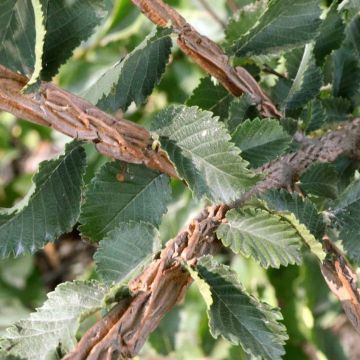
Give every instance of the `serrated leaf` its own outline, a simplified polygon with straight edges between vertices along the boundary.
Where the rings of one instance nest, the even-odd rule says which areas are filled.
[[[162,147],[168,154],[170,158],[174,163],[180,176],[185,179],[191,189],[198,198],[205,195],[214,202],[229,202],[237,198],[256,181],[255,175],[247,169],[248,163],[240,157],[240,151],[230,141],[230,136],[227,132],[223,123],[219,122],[217,118],[213,118],[211,113],[207,111],[200,111],[197,107],[171,106],[159,113],[155,118],[152,125],[154,132],[159,136]]]
[[[258,112],[255,105],[252,100],[248,94],[244,94],[240,97],[235,99],[230,103],[229,110],[229,116],[226,122],[227,127],[231,135],[240,124],[247,119],[250,118],[250,119],[259,116]]]
[[[195,105],[199,107],[203,110],[209,110],[215,115],[225,119],[228,116],[229,106],[230,103],[234,98],[227,90],[220,85],[215,85],[212,81],[210,77],[202,78],[199,85],[194,91],[190,98],[187,100],[186,105],[191,106]]]
[[[236,274],[228,267],[217,263],[209,256],[200,259],[197,265],[197,270],[199,274],[209,285],[212,293],[213,303],[208,311],[210,331],[212,335],[216,338],[220,335],[229,341],[234,344],[241,345],[245,352],[256,358],[261,358],[265,360],[280,360],[284,352],[283,344],[287,338],[285,327],[278,321],[282,319],[281,313],[276,309],[272,309],[266,304],[259,301],[245,292],[238,280]]]
[[[307,44],[305,47],[302,59],[294,79],[285,98],[282,101],[281,106],[284,111],[299,108],[304,105],[319,93],[322,82],[322,73],[320,68],[316,66],[312,51],[314,46]]]
[[[57,287],[55,291],[48,294],[48,299],[40,309],[30,315],[29,319],[19,321],[13,326],[7,329],[7,333],[0,341],[0,346],[9,354],[21,356],[29,360],[39,360],[52,358],[56,358],[58,351],[58,346],[65,353],[71,350],[76,344],[76,334],[81,320],[101,308],[103,299],[109,288],[97,282],[89,282],[75,281],[61,284]]]
[[[264,2],[255,2],[252,6],[248,8],[242,9],[231,18],[226,27],[225,32],[225,43],[224,47],[228,48],[242,36],[253,27],[264,10]]]
[[[333,209],[331,212],[335,218],[335,222],[340,229],[340,238],[349,257],[355,261],[360,266],[360,246],[359,242],[360,236],[360,226],[359,222],[360,212],[360,180],[354,180],[343,192],[340,196]]]
[[[247,257],[251,256],[262,266],[265,268],[271,267],[278,268],[282,265],[286,266],[289,264],[300,264],[302,259],[301,252],[301,239],[293,227],[286,222],[282,221],[281,217],[264,210],[258,209],[251,209],[237,210],[233,209],[226,213],[227,222],[220,225],[216,233],[224,245],[231,248],[235,253],[241,253]]]
[[[7,256],[11,254],[19,255],[26,252],[33,252],[62,234],[72,229],[78,218],[80,207],[80,199],[85,169],[85,152],[78,142],[72,142],[66,146],[65,154],[54,160],[41,162],[38,173],[33,177],[34,191],[28,194],[24,200],[11,209],[5,209],[0,212],[0,250],[1,256]]]
[[[35,41],[35,48],[34,52],[35,56],[34,70],[28,83],[27,82],[27,87],[36,83],[40,75],[42,68],[42,62],[43,50],[45,39],[46,33],[45,24],[48,4],[48,0],[31,0],[32,4],[34,13],[35,27],[35,32],[36,36]]]
[[[314,99],[308,103],[305,111],[303,117],[306,128],[306,132],[311,132],[318,129],[322,127],[322,126],[327,120],[327,116],[326,111],[322,103],[318,99]]]
[[[314,51],[315,57],[318,63],[321,63],[327,55],[331,53],[331,51],[338,48],[341,44],[344,38],[344,32],[345,26],[337,9],[337,3],[333,2],[328,11],[327,15],[325,19],[322,23],[319,30],[319,34],[315,40],[315,44]]]
[[[283,219],[288,221],[297,231],[298,235],[302,238],[303,242],[307,245],[312,253],[322,262],[325,260],[326,254],[322,247],[321,241],[316,240],[314,236],[304,224],[300,223],[297,217],[293,213],[287,212],[277,212],[276,214],[280,216]]]
[[[319,163],[311,166],[300,178],[300,185],[303,191],[307,193],[330,198],[336,198],[338,194],[337,184],[338,180],[338,174],[335,167],[331,164],[325,163]]]
[[[346,42],[353,48],[357,55],[358,59],[360,58],[360,14],[356,14],[346,29]]]
[[[290,137],[283,129],[278,120],[270,119],[261,119],[257,118],[253,120],[247,120],[239,125],[232,135],[232,139],[236,146],[240,147],[242,156],[245,160],[249,161],[252,167],[258,167],[282,154],[288,147],[291,141]]]
[[[345,47],[342,47],[334,52],[333,57],[333,96],[338,97],[342,97],[350,99],[357,91],[359,89],[360,77],[360,65],[358,57],[352,50]]]
[[[316,37],[321,21],[319,17],[321,13],[320,6],[320,1],[308,0],[273,0],[269,2],[267,9],[253,28],[252,28],[233,45],[231,51],[238,56],[244,56],[274,53],[294,47],[303,45]]]
[[[170,55],[172,43],[170,38],[171,28],[155,29],[155,30],[144,39],[143,42],[124,58],[117,62],[97,79],[91,86],[84,91],[81,95],[94,104],[96,104],[105,111],[110,111],[114,112],[120,108],[125,111],[133,100],[138,106],[144,103],[147,98],[151,93],[154,87],[159,83]]]
[[[46,23],[46,29],[47,33],[45,39],[41,76],[42,79],[49,80],[57,73],[59,68],[72,54],[75,48],[79,46],[81,42],[88,39],[107,14],[109,9],[109,5],[108,1],[100,0],[77,0],[75,1],[61,0],[55,1],[48,1]]]
[[[344,121],[351,110],[351,101],[347,99],[339,97],[337,98],[330,98],[322,99],[321,101],[324,108],[326,112],[326,115],[327,121],[331,122],[338,121]]]
[[[192,268],[189,264],[185,263],[184,264],[185,268],[186,268],[198,289],[204,300],[208,311],[213,303],[210,286],[200,277],[197,271]]]
[[[15,71],[19,71],[27,75],[31,74],[35,63],[35,22],[34,11],[30,1],[14,0],[6,0],[0,2],[0,44],[1,64]]]
[[[153,254],[161,249],[161,245],[158,230],[151,224],[142,222],[128,221],[130,222],[120,222],[118,226],[108,233],[106,237],[100,242],[99,247],[94,256],[94,259],[97,267],[97,271],[106,282],[124,283],[131,278],[134,278],[151,260]]]
[[[166,208],[170,195],[169,178],[165,175],[151,170],[141,165],[122,165],[119,161],[106,163],[95,176],[85,192],[85,201],[81,208],[80,223],[82,224],[80,227],[81,232],[92,240],[100,240],[111,230],[117,227],[120,222],[132,220],[148,222],[156,226],[159,225],[162,215],[166,212]],[[121,181],[116,177],[120,174],[125,178]]]
[[[325,230],[325,226],[324,222],[322,218],[318,212],[314,204],[308,199],[302,199],[298,194],[292,194],[282,189],[280,190],[270,190],[261,196],[266,202],[269,209],[274,210],[280,212],[288,212],[293,213],[300,223],[304,224],[310,231],[314,235],[316,239],[321,239],[323,235]]]

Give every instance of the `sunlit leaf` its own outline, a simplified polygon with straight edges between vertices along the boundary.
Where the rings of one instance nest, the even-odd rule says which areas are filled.
[[[269,209],[274,210],[280,212],[288,212],[293,213],[300,223],[304,224],[310,231],[314,235],[316,239],[321,239],[324,233],[325,227],[324,221],[318,212],[314,204],[308,199],[302,199],[299,195],[295,194],[291,194],[284,190],[268,190],[262,197],[266,202]]]
[[[13,326],[8,329],[6,334],[0,341],[0,346],[7,351],[8,354],[17,355],[29,360],[39,360],[43,359],[56,358],[59,348],[64,353],[70,351],[76,344],[76,334],[81,320],[85,317],[100,309],[108,288],[97,282],[88,282],[77,281],[60,284],[55,291],[48,294],[48,299],[40,309],[30,315],[29,319],[19,321]]]
[[[167,152],[174,163],[180,176],[185,179],[197,197],[200,198],[204,195],[216,202],[229,202],[235,199],[248,188],[253,185],[256,178],[247,168],[247,162],[240,157],[240,151],[230,141],[230,136],[221,122],[211,116],[209,111],[201,111],[196,107],[172,106],[158,113],[153,122],[153,130],[159,137],[162,146]]]
[[[224,245],[229,247],[236,253],[241,253],[247,257],[251,256],[265,268],[271,266],[279,269],[280,265],[297,264],[301,263],[301,239],[294,228],[288,223],[283,221],[279,216],[270,213],[264,210],[246,209],[242,210],[230,210],[226,215],[227,222],[220,225],[217,231],[217,235],[222,241]]]

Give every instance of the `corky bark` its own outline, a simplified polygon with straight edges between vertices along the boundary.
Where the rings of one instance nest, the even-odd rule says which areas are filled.
[[[159,258],[155,260],[135,279],[129,285],[133,297],[121,301],[99,322],[86,333],[73,351],[64,359],[118,359],[119,356],[130,357],[138,353],[149,335],[158,325],[164,315],[181,300],[192,281],[190,275],[181,265],[185,261],[194,265],[200,256],[213,253],[219,245],[215,235],[215,230],[224,219],[228,209],[242,205],[244,201],[270,188],[291,188],[293,183],[308,166],[316,162],[331,162],[341,155],[359,157],[360,119],[358,118],[325,135],[312,144],[306,145],[300,150],[265,165],[256,171],[264,174],[264,180],[260,182],[240,199],[232,204],[211,206],[203,210],[199,216],[193,220],[187,228],[167,243]],[[144,129],[123,119],[119,120],[103,112],[84,100],[49,83],[42,83],[38,94],[24,94],[20,91],[27,82],[26,78],[0,66],[0,108],[13,114],[45,126],[49,126],[74,138],[93,141],[99,152],[111,157],[134,163],[141,163],[172,176],[176,176],[175,169],[163,152],[152,148],[152,140],[150,134]],[[228,58],[219,46],[200,34],[193,28],[174,10],[159,0],[133,0],[134,4],[159,26],[166,26],[170,19],[174,31],[178,36],[178,44],[183,51],[211,75],[217,78],[229,92],[236,96],[246,93],[250,95],[264,117],[277,117],[281,115],[271,101],[251,76],[244,68],[230,66]],[[359,299],[354,294],[354,285],[348,269],[341,266],[344,262],[332,249],[333,260],[326,263],[326,277],[330,284],[333,292],[341,299]],[[347,302],[351,312],[351,302]],[[355,311],[356,319],[360,316]]]
[[[0,109],[11,113],[20,118],[26,119],[41,125],[53,128],[75,139],[94,142],[98,151],[104,155],[130,163],[143,164],[150,168],[167,174],[176,178],[176,171],[166,155],[162,150],[152,148],[153,139],[148,131],[135,123],[122,119],[118,119],[102,111],[87,101],[58,87],[52,83],[42,82],[39,91],[34,94],[24,94],[21,90],[27,84],[28,80],[25,76],[15,73],[0,64]]]
[[[218,79],[221,84],[231,93],[235,96],[239,96],[244,93],[249,94],[254,103],[263,117],[272,117],[279,118],[281,114],[269,98],[260,87],[254,78],[248,73],[246,69],[240,66],[235,67],[231,67],[229,58],[218,45],[208,38],[200,34],[175,10],[166,4],[161,0],[131,0],[153,23],[161,27],[166,27],[170,21],[174,32],[178,35],[177,42],[181,50],[211,75]]]
[[[117,359],[120,355],[126,358],[135,356],[139,351],[152,331],[157,327],[163,316],[183,298],[186,290],[192,281],[190,275],[181,265],[185,261],[194,265],[201,256],[214,253],[219,245],[214,232],[224,219],[227,211],[232,207],[241,205],[247,199],[268,189],[275,188],[290,187],[306,168],[316,162],[331,162],[341,155],[358,156],[360,139],[360,118],[356,118],[342,127],[327,134],[318,139],[315,144],[306,145],[303,149],[271,162],[256,170],[265,174],[265,179],[260,182],[237,202],[229,205],[210,206],[203,210],[184,231],[180,232],[175,238],[168,242],[160,257],[144,270],[137,278],[130,282],[129,286],[133,296],[127,308],[118,319],[114,319],[112,326],[108,333],[102,339],[98,327],[91,328],[85,336],[92,339],[97,339],[97,343],[82,340],[73,351],[63,359],[68,360],[79,360],[83,359],[94,360]],[[350,286],[343,281],[340,285],[338,280],[341,275],[335,268],[338,258],[334,257],[326,262],[326,279],[332,286],[332,291],[343,299],[354,295],[354,283]],[[351,313],[351,319],[355,322],[359,321],[358,308],[352,308],[346,302],[346,311]]]

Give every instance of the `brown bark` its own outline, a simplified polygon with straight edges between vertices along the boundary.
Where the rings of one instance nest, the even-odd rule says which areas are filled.
[[[224,219],[227,211],[232,207],[241,206],[244,201],[270,188],[291,188],[295,180],[305,171],[307,167],[316,162],[331,162],[341,155],[358,156],[360,137],[360,118],[356,118],[342,127],[331,132],[316,140],[314,144],[307,144],[300,150],[294,153],[286,155],[261,167],[258,171],[264,174],[265,178],[235,203],[230,205],[211,206],[203,210],[184,231],[180,232],[175,238],[167,243],[165,248],[162,252],[160,259],[156,260],[129,284],[133,297],[127,309],[103,338],[96,336],[98,328],[91,328],[86,336],[95,337],[99,340],[96,344],[83,342],[79,343],[72,353],[68,354],[64,359],[68,360],[97,359],[117,359],[119,354],[126,358],[135,356],[139,351],[152,331],[157,327],[163,316],[183,298],[185,291],[191,283],[190,274],[181,266],[184,260],[194,265],[201,256],[214,253],[219,245],[214,232]],[[354,298],[354,293],[358,294],[358,288],[354,289],[355,283],[346,284],[340,273],[332,270],[336,263],[328,259],[326,265],[328,281],[335,282],[331,289],[337,296],[341,293],[342,298],[346,296]],[[345,302],[346,310],[351,316],[354,323],[359,322],[358,303],[351,309],[352,303]],[[352,293],[343,294],[351,288]],[[342,281],[341,287],[335,285]],[[88,354],[83,357],[79,354]]]
[[[263,117],[272,117],[279,118],[281,114],[272,102],[245,68],[239,66],[235,67],[231,67],[229,58],[219,46],[208,38],[200,34],[178,13],[174,9],[167,5],[161,0],[131,0],[155,25],[163,27],[167,26],[170,20],[174,32],[178,35],[177,42],[182,51],[191,58],[207,72],[211,75],[218,79],[221,84],[231,93],[235,96],[239,96],[244,93],[249,94],[254,103]]]
[[[359,159],[360,118],[356,118],[343,126],[306,145],[300,150],[269,163],[257,170],[264,175],[264,180],[260,181],[254,188],[232,204],[211,206],[203,210],[199,216],[193,220],[189,226],[172,240],[167,243],[159,259],[154,261],[135,279],[129,285],[132,295],[132,299],[127,299],[116,305],[111,312],[87,332],[74,350],[64,359],[116,359],[121,355],[128,358],[137,354],[149,335],[157,326],[164,315],[183,298],[185,291],[191,283],[190,275],[182,267],[183,260],[195,264],[198,258],[204,255],[213,253],[219,245],[214,232],[219,224],[223,221],[227,210],[232,207],[241,206],[247,199],[268,189],[285,187],[291,189],[294,182],[307,167],[316,162],[331,162],[341,155],[347,155]],[[93,141],[100,153],[128,162],[142,164],[176,177],[175,168],[161,150],[153,149],[151,136],[146,130],[125,120],[119,120],[103,112],[84,100],[49,83],[42,83],[39,94],[24,94],[20,92],[28,79],[0,66],[0,108],[15,115],[58,130],[74,138]],[[140,8],[156,25],[165,26],[170,19],[174,32],[178,34],[178,42],[181,49],[211,75],[216,77],[235,97],[248,92],[264,117],[277,117],[281,115],[271,101],[247,71],[240,67],[234,68],[229,64],[229,60],[218,45],[200,34],[193,28],[174,10],[159,0],[133,0],[134,4]],[[327,264],[327,269],[331,269],[334,283],[341,279],[342,288],[349,289],[346,276],[336,267],[335,263]],[[334,286],[332,290],[336,293],[339,289]],[[355,295],[352,293],[348,295],[353,299]],[[355,291],[351,285],[350,290]]]
[[[52,83],[42,82],[39,91],[34,94],[25,94],[21,91],[28,81],[26,77],[15,73],[0,65],[0,109],[12,113],[18,117],[23,118],[44,126],[50,127],[76,139],[93,142],[99,152],[107,156],[130,163],[141,164],[172,176],[176,177],[176,171],[164,152],[152,146],[153,141],[149,132],[140,126],[124,119],[118,119],[104,112],[85,100],[58,87]]]

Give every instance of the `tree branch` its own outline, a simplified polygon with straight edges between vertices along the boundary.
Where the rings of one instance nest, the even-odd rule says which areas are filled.
[[[165,173],[170,176],[177,177],[176,171],[164,151],[152,148],[153,141],[149,132],[135,123],[122,119],[118,119],[104,112],[85,100],[50,83],[42,82],[39,91],[35,94],[24,94],[22,90],[28,80],[25,76],[15,73],[0,65],[0,109],[11,113],[17,116],[34,122],[41,125],[53,128],[71,137],[76,139],[94,142],[98,151],[104,155],[130,163],[143,164],[150,168]]]
[[[220,245],[215,235],[215,230],[224,219],[226,213],[230,208],[240,206],[248,199],[268,189],[285,187],[291,189],[294,182],[308,166],[316,162],[331,162],[341,155],[348,155],[359,159],[360,125],[360,117],[352,121],[320,138],[312,144],[307,144],[300,150],[265,165],[256,171],[264,174],[265,178],[233,204],[211,206],[205,209],[191,223],[187,228],[166,244],[159,259],[153,261],[137,278],[130,282],[129,286],[133,297],[118,304],[98,323],[87,332],[72,353],[68,354],[64,359],[114,359],[120,356],[130,357],[138,353],[149,335],[158,325],[164,315],[181,300],[192,281],[190,275],[181,265],[185,260],[194,265],[201,256],[214,253]],[[86,101],[49,83],[42,83],[38,94],[22,94],[21,90],[29,79],[0,66],[0,109],[42,125],[51,127],[71,137],[94,142],[98,151],[106,155],[131,163],[141,163],[151,168],[164,172],[171,176],[177,176],[174,167],[163,152],[152,149],[152,140],[150,135],[145,129],[123,119],[119,120],[103,112]],[[264,117],[277,117],[281,115],[271,101],[248,72],[240,67],[233,68],[229,63],[229,59],[215,43],[198,33],[174,10],[159,0],[133,0],[134,4],[140,8],[153,22],[165,27],[169,19],[172,23],[174,32],[178,34],[178,41],[180,48],[211,75],[215,77],[236,97],[245,92],[250,94]],[[335,278],[343,275],[340,271],[335,272],[336,267],[328,263],[327,268]],[[347,287],[345,274],[342,280],[343,287]],[[350,295],[353,300],[355,294]]]
[[[231,93],[235,96],[239,96],[244,93],[249,94],[253,101],[257,106],[259,111],[263,117],[273,117],[277,118],[282,116],[270,99],[263,91],[257,83],[255,79],[249,74],[245,68],[238,66],[233,68],[229,63],[229,58],[218,45],[206,37],[200,34],[178,13],[174,9],[167,5],[161,0],[133,0],[131,1],[155,24],[164,28],[170,20],[174,31],[178,36],[177,43],[184,53],[190,57],[208,73],[218,79],[221,84]]]
[[[360,117],[317,139],[315,144],[306,145],[303,149],[284,156],[261,167],[256,171],[265,173],[265,179],[259,183],[239,200],[230,206],[222,205],[208,207],[199,214],[184,231],[180,232],[176,237],[168,242],[159,259],[154,261],[135,279],[130,282],[129,287],[133,295],[128,307],[117,320],[113,322],[112,328],[104,337],[98,336],[98,327],[90,328],[85,337],[98,339],[98,343],[81,341],[73,351],[66,356],[64,360],[82,360],[115,359],[120,355],[126,358],[135,356],[139,351],[152,331],[157,327],[163,316],[183,298],[186,290],[192,282],[190,275],[182,266],[184,260],[194,265],[201,256],[214,253],[220,245],[215,235],[215,231],[225,217],[227,211],[232,207],[239,206],[246,200],[271,188],[291,187],[294,182],[310,165],[316,162],[333,162],[339,155],[359,156],[360,131]],[[340,274],[332,271],[331,260],[326,266],[332,277],[328,280],[334,282]],[[343,280],[341,291],[346,291],[345,285]],[[335,283],[332,290],[339,293]],[[359,315],[356,309],[351,314]],[[349,303],[345,305],[349,314]]]

